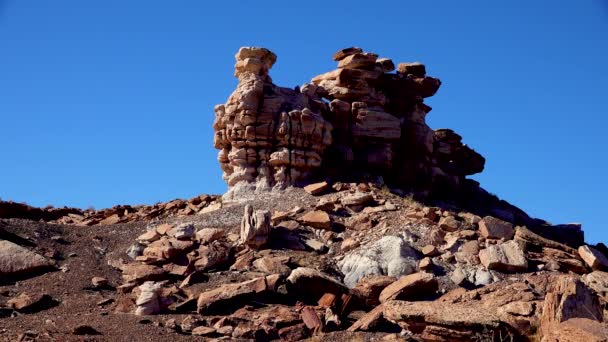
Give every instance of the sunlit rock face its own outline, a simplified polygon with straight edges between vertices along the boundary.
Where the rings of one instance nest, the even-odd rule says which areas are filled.
[[[240,80],[238,85],[225,104],[215,106],[214,145],[220,151],[218,157],[229,189],[228,196],[234,196],[241,192],[263,191],[303,185],[317,179],[341,180],[365,175],[382,176],[384,180],[406,190],[431,191],[440,184],[442,188],[457,188],[465,176],[483,171],[485,161],[483,157],[462,143],[459,135],[449,129],[433,130],[424,121],[431,108],[423,103],[423,99],[434,95],[441,84],[440,80],[427,76],[425,65],[418,63],[400,63],[394,73],[394,62],[354,47],[341,50],[332,57],[339,64],[337,69],[313,78],[311,82],[294,89],[279,87],[272,83],[269,72],[276,60],[276,55],[267,49],[254,47],[242,47],[236,55],[235,76]]]

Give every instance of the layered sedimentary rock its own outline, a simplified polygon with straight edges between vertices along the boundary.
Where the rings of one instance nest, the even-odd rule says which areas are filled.
[[[305,184],[314,178],[337,179],[365,174],[381,176],[389,182],[408,190],[433,190],[431,185],[457,189],[467,175],[482,172],[485,161],[483,157],[462,143],[460,135],[448,129],[433,130],[426,124],[425,117],[431,109],[422,100],[434,95],[441,85],[440,80],[426,75],[425,65],[418,63],[400,63],[396,69],[392,60],[355,48],[339,50],[332,58],[339,63],[337,69],[313,78],[310,84],[305,84],[292,90],[274,85],[268,73],[277,57],[267,49],[244,46],[236,55],[235,75],[239,80],[238,86],[226,103],[215,107],[215,147],[220,150],[218,158],[232,194],[243,188],[260,190]]]

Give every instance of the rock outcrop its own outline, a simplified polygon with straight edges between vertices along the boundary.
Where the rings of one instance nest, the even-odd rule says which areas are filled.
[[[426,67],[419,63],[401,63],[394,74],[394,63],[389,59],[355,48],[343,49],[333,56],[339,68],[313,78],[311,83],[292,89],[280,87],[272,83],[269,72],[276,60],[276,55],[267,49],[254,47],[242,47],[236,55],[235,75],[239,80],[239,84],[226,103],[215,106],[214,145],[220,150],[218,158],[230,190],[228,197],[239,193],[242,189],[255,190],[281,189],[291,185],[305,185],[315,177],[335,179],[366,174],[381,176],[404,189],[424,191],[459,187],[465,176],[483,171],[485,161],[483,157],[462,143],[462,137],[448,129],[433,130],[426,124],[425,117],[431,109],[422,99],[435,95],[441,84],[440,80],[426,75]]]

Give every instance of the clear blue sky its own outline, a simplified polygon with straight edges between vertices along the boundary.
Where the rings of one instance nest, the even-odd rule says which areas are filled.
[[[485,188],[534,215],[554,223],[581,222],[591,242],[608,241],[607,190],[608,145],[606,135],[608,108],[608,3],[598,0],[556,1],[328,1],[198,1],[108,0],[0,1],[0,196],[6,200],[25,201],[31,204],[101,208],[121,203],[137,204],[189,197],[202,193],[222,193],[225,188],[212,144],[213,105],[224,102],[237,83],[233,75],[234,54],[240,46],[253,45],[271,48],[279,57],[271,73],[276,84],[294,86],[309,80],[312,76],[336,68],[331,56],[337,49],[355,45],[397,61],[423,61],[429,73],[444,81],[437,95],[427,101],[434,109],[427,117],[432,128],[450,127],[463,135],[465,142],[487,157],[486,171],[476,177]]]

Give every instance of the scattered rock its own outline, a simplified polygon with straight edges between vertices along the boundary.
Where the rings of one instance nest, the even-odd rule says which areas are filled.
[[[45,308],[44,307],[52,302],[52,298],[48,294],[42,293],[28,293],[24,292],[18,296],[7,301],[6,305],[10,308],[18,311],[27,312],[35,312]]]
[[[197,240],[202,244],[208,244],[219,239],[223,238],[225,235],[225,231],[221,229],[215,228],[204,228],[198,231],[197,231],[195,235]]]
[[[327,191],[330,187],[328,183],[324,181],[322,182],[316,183],[305,186],[304,189],[307,192],[312,195],[319,195]]]
[[[379,297],[381,292],[389,285],[393,283],[397,280],[395,277],[386,276],[382,275],[368,275],[370,276],[363,277],[351,291],[357,297],[366,305],[371,307],[379,305],[380,303]]]
[[[423,255],[431,257],[436,256],[439,254],[439,251],[436,246],[432,245],[427,245],[423,247],[421,251]]]
[[[496,245],[492,245],[484,249],[479,252],[479,258],[482,264],[488,269],[509,272],[525,271],[528,267],[528,263],[523,251],[515,241],[509,241]]]
[[[300,298],[307,299],[310,303],[315,303],[326,293],[331,293],[336,295],[340,295],[348,292],[348,289],[340,282],[312,268],[300,267],[293,270],[287,279],[287,284],[288,292],[294,294],[296,298]]]
[[[352,238],[347,238],[343,240],[340,246],[341,251],[344,252],[348,252],[355,249],[360,246],[360,242]]]
[[[92,285],[96,288],[107,286],[109,284],[108,279],[101,277],[93,277],[91,280]]]
[[[239,283],[233,284],[224,284],[217,288],[203,292],[199,296],[197,302],[197,306],[199,314],[207,314],[216,311],[224,311],[233,307],[237,304],[242,303],[250,299],[256,295],[264,292],[268,290],[267,282],[265,277],[261,277]]]
[[[337,263],[345,277],[343,282],[350,288],[354,287],[361,278],[368,275],[384,275],[397,277],[412,273],[416,270],[418,258],[415,251],[402,237],[392,236],[386,236],[369,245],[364,246],[346,255],[343,260]]]
[[[479,222],[479,229],[481,236],[491,239],[503,239],[509,240],[513,238],[514,234],[513,226],[512,224],[490,216],[486,216],[481,220]]]
[[[435,294],[438,288],[438,283],[434,275],[427,273],[416,273],[404,276],[393,283],[387,286],[381,293],[379,297],[380,302],[383,303],[390,300],[418,300],[426,298]]]
[[[580,256],[584,261],[592,270],[597,271],[604,271],[608,270],[608,258],[600,252],[592,247],[588,246],[589,245],[584,245],[579,247],[578,251]]]
[[[193,238],[196,230],[193,224],[189,223],[183,223],[172,229],[168,231],[168,235],[175,238],[175,239],[182,240],[189,240]]]
[[[298,219],[302,224],[310,226],[314,228],[323,229],[332,229],[332,221],[330,217],[327,212],[319,210],[309,212]]]
[[[0,276],[4,277],[26,275],[34,274],[52,268],[52,263],[42,256],[16,244],[5,240],[0,240]]]
[[[161,290],[161,284],[149,281],[142,284],[139,288],[140,293],[135,303],[137,306],[135,312],[136,315],[151,315],[159,313],[161,308],[160,305],[159,295]]]
[[[252,205],[245,205],[245,212],[241,222],[240,239],[240,243],[244,244],[257,249],[267,243],[271,228],[270,221],[270,212],[266,210],[258,210],[254,213]]]
[[[450,216],[442,217],[440,220],[438,224],[442,229],[451,232],[457,231],[460,226],[460,221],[456,220],[454,216],[448,215]]]
[[[540,331],[543,336],[550,335],[550,331],[555,327],[554,323],[560,323],[573,318],[584,318],[601,322],[603,321],[603,310],[596,295],[581,281],[573,277],[563,276],[558,279],[552,286],[551,290],[546,295],[540,321]]]

